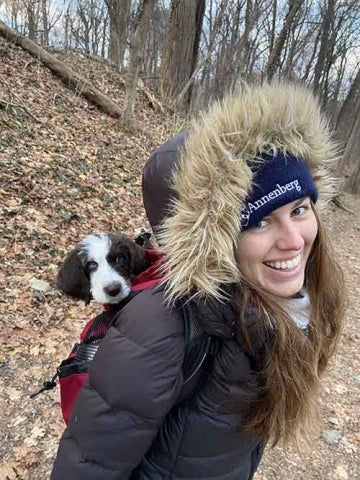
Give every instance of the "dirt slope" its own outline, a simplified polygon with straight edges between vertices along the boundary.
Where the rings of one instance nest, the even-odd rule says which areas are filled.
[[[142,128],[134,135],[123,134],[118,122],[101,113],[75,93],[68,90],[40,63],[19,49],[0,40],[0,207],[1,211],[0,264],[0,403],[0,479],[47,479],[63,427],[57,390],[42,395],[33,400],[28,397],[44,379],[49,378],[76,338],[80,327],[97,309],[93,306],[84,306],[60,297],[54,286],[54,279],[59,263],[78,240],[91,231],[124,231],[131,235],[146,224],[141,202],[140,185],[141,168],[150,151],[169,136],[174,128],[172,119],[154,113],[143,98],[139,98],[135,114]],[[328,445],[322,437],[317,440],[312,451],[300,459],[292,452],[285,454],[278,450],[268,452],[256,480],[287,479],[360,479],[359,460],[359,392],[360,388],[358,319],[360,310],[359,295],[359,265],[360,199],[348,196],[344,202],[357,213],[353,215],[337,210],[330,215],[328,222],[335,236],[337,254],[345,269],[349,293],[349,314],[339,353],[324,381],[323,401],[325,418],[324,431],[336,445]],[[67,64],[75,68],[121,105],[123,96],[121,75],[101,61],[90,61],[78,54],[64,58]],[[38,291],[34,280],[46,281],[50,286],[45,294]]]

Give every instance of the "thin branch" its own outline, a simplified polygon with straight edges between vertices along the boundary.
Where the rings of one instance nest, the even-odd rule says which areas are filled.
[[[42,124],[44,122],[38,118],[33,114],[31,113],[27,107],[22,99],[12,91],[9,85],[5,80],[1,79],[1,82],[7,87],[9,94],[10,97],[14,97],[19,103],[17,104],[1,99],[0,100],[1,104],[7,104],[7,106],[15,107],[16,108],[20,108],[26,112],[32,119],[38,123]]]

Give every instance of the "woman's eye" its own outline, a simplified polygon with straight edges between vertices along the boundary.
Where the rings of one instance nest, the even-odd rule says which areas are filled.
[[[97,270],[98,266],[97,262],[93,261],[90,261],[86,263],[86,271],[89,273],[93,272]]]
[[[307,211],[309,207],[307,205],[303,205],[298,207],[297,207],[291,212],[292,216],[298,216],[302,215]]]
[[[261,229],[268,225],[268,221],[264,219],[262,220],[260,220],[256,225],[255,223],[254,228]]]

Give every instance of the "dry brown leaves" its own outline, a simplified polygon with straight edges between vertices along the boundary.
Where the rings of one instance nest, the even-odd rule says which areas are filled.
[[[82,324],[97,310],[95,306],[86,307],[61,297],[55,288],[54,281],[59,264],[70,249],[84,236],[93,231],[125,232],[132,236],[142,227],[147,225],[141,203],[141,169],[149,154],[157,145],[170,136],[172,127],[169,119],[152,111],[145,98],[140,97],[134,111],[137,122],[136,132],[132,134],[122,132],[119,122],[103,114],[76,93],[66,89],[57,78],[37,61],[18,48],[0,40],[1,70],[0,75],[0,99],[9,103],[22,105],[26,108],[8,106],[0,111],[0,172],[1,254],[0,283],[1,296],[0,305],[0,399],[1,403],[0,416],[0,479],[47,479],[58,441],[64,427],[59,408],[58,391],[45,393],[31,401],[28,395],[37,390],[44,380],[51,378],[60,360],[66,356],[77,338]],[[123,80],[117,71],[105,63],[93,61],[78,55],[66,57],[67,64],[75,68],[121,105],[123,100]]]
[[[9,107],[0,111],[0,197],[1,223],[0,253],[2,260],[0,268],[0,386],[0,459],[0,480],[29,479],[48,479],[60,435],[65,427],[60,414],[58,391],[44,393],[32,401],[28,395],[39,388],[42,381],[51,377],[61,359],[66,356],[77,337],[82,323],[89,319],[96,310],[93,306],[86,307],[61,297],[55,288],[54,280],[59,264],[72,246],[88,233],[94,231],[123,231],[131,235],[146,224],[141,202],[140,181],[142,167],[151,150],[168,137],[174,127],[169,119],[154,113],[143,98],[139,98],[135,113],[139,127],[134,135],[122,133],[119,122],[101,113],[75,93],[68,90],[43,66],[20,49],[0,41],[1,70],[0,77],[0,99],[23,104],[26,108]],[[336,240],[337,252],[346,272],[349,290],[350,306],[348,321],[337,358],[325,380],[323,400],[325,416],[324,429],[340,431],[333,446],[328,444],[322,438],[318,439],[313,450],[300,459],[293,452],[269,451],[256,480],[345,479],[360,478],[359,465],[359,336],[357,325],[360,310],[359,297],[359,216],[336,210],[329,220]],[[106,63],[74,55],[66,57],[66,63],[79,71],[121,105],[123,100],[122,77]],[[347,197],[344,201],[357,213],[360,207],[360,199]]]

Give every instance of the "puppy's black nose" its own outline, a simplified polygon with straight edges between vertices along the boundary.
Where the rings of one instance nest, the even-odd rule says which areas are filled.
[[[104,290],[107,295],[114,297],[118,295],[121,291],[122,290],[121,285],[120,283],[114,282],[105,287]]]

